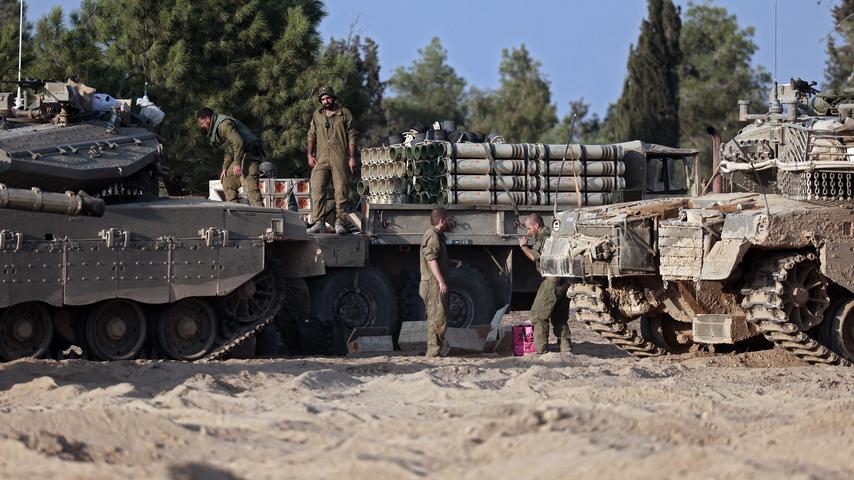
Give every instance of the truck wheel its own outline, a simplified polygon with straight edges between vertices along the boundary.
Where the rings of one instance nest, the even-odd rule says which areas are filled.
[[[274,324],[270,324],[259,331],[256,335],[256,357],[272,357],[279,354],[279,333],[277,328]]]
[[[409,270],[402,273],[399,279],[400,318],[401,322],[412,321],[422,321],[426,320],[425,307],[419,293],[420,274],[416,271]]]
[[[452,267],[449,272],[448,287],[450,292],[448,327],[464,328],[471,326],[486,325],[490,323],[495,312],[495,304],[494,295],[485,277],[478,269],[471,265],[463,263],[458,267]]]
[[[398,321],[398,306],[394,287],[386,275],[378,269],[369,267],[361,269],[341,269],[334,271],[321,280],[317,287],[317,291],[312,292],[312,314],[322,321],[329,322],[338,334],[334,341],[338,353],[346,354],[346,341],[353,329],[361,327],[385,327],[391,335]]]

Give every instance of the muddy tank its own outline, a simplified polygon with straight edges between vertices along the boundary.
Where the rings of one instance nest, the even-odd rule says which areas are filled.
[[[737,174],[753,178],[753,191],[708,194],[699,197],[652,200],[560,213],[541,260],[544,273],[569,279],[570,307],[576,318],[625,351],[642,357],[685,352],[692,349],[727,350],[749,342],[765,341],[811,364],[849,364],[854,358],[854,160],[854,95],[844,100],[834,96],[834,110],[817,111],[809,99],[816,92],[806,83],[795,79],[790,84],[773,86],[768,114],[749,114],[747,102],[740,102],[740,119],[754,121],[723,146],[720,164],[726,183],[737,188],[745,186],[731,180]],[[639,321],[639,328],[631,328],[633,319]]]
[[[220,358],[249,343],[278,316],[297,314],[305,303],[305,277],[324,273],[316,243],[307,237],[303,222],[295,212],[191,198],[156,198],[156,188],[161,146],[157,136],[131,115],[115,111],[90,115],[71,102],[72,90],[63,84],[46,84],[43,89],[60,102],[49,101],[5,117],[0,134],[0,177],[11,186],[37,187],[31,190],[0,188],[0,206],[13,207],[0,209],[0,254],[4,256],[0,297],[0,360],[52,356],[72,345],[80,346],[89,359],[165,358],[188,361]],[[81,191],[77,194],[58,193],[66,190]]]

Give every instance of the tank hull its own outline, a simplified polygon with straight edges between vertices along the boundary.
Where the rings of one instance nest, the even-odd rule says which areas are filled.
[[[9,361],[12,352],[26,351],[16,338],[47,322],[32,311],[44,312],[69,343],[88,346],[91,357],[112,360],[108,347],[124,337],[135,322],[165,335],[167,339],[142,339],[140,346],[121,350],[131,358],[142,354],[182,359],[219,358],[266,326],[287,301],[288,284],[292,280],[325,273],[315,240],[308,239],[303,222],[295,212],[194,199],[169,200],[111,205],[101,218],[0,209],[0,251],[4,266],[0,288],[0,355]],[[200,342],[212,339],[209,346],[186,356],[189,346],[169,349],[187,339],[195,340],[203,326],[208,333]],[[162,326],[164,322],[174,322],[173,332]]]

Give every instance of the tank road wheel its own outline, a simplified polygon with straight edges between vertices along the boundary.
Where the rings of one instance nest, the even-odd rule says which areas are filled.
[[[694,344],[691,334],[692,327],[691,324],[676,321],[667,315],[647,315],[640,318],[641,334],[643,338],[650,341],[657,346],[672,354],[680,354],[687,353]]]
[[[168,357],[175,360],[192,361],[202,358],[211,348],[216,338],[217,332],[217,315],[213,309],[206,300],[198,298],[188,298],[166,306],[161,311],[158,317],[157,328],[157,338],[159,346]]]
[[[448,327],[462,328],[479,325],[488,325],[491,321],[496,309],[493,291],[483,274],[474,266],[467,264],[461,264],[458,268],[450,268],[448,281],[449,299]]]
[[[107,301],[95,306],[90,310],[84,323],[84,333],[87,345],[94,357],[103,360],[126,360],[135,358],[139,353],[146,338],[146,318],[144,312],[136,302],[121,299]]]
[[[50,313],[44,305],[34,302],[28,302],[8,307],[0,317],[0,360],[10,361],[26,357],[38,358],[44,355],[50,347],[54,332],[54,328]]]
[[[828,310],[821,328],[821,334],[826,346],[849,361],[854,362],[854,298],[848,297],[832,305]]]
[[[814,253],[786,253],[767,257],[758,264],[752,280],[742,291],[744,298],[741,304],[747,313],[747,319],[756,326],[766,339],[804,361],[813,364],[845,364],[849,362],[807,334],[807,330],[811,329],[820,323],[829,304],[826,279],[820,273],[817,259]]]
[[[229,294],[219,299],[219,309],[225,319],[245,323],[252,323],[260,320],[274,312],[278,309],[280,303],[281,295],[277,288],[275,275],[271,268],[266,268]]]

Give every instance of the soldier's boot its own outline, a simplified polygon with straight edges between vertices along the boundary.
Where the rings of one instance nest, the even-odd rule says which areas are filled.
[[[307,229],[307,233],[312,234],[314,234],[319,233],[323,231],[325,227],[324,223],[322,220],[318,220],[316,223]]]
[[[338,221],[335,225],[335,233],[340,235],[349,233],[349,231],[344,225],[342,222]]]

